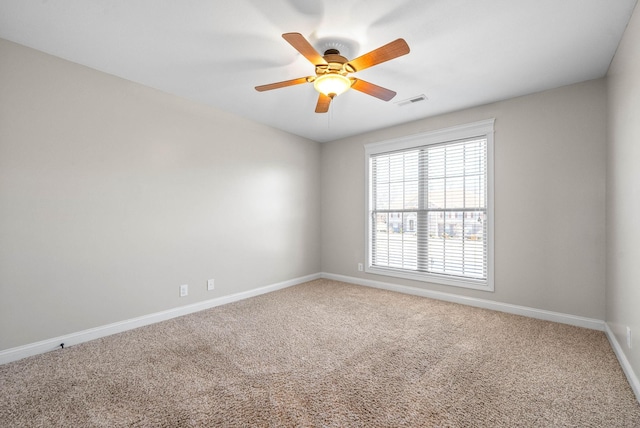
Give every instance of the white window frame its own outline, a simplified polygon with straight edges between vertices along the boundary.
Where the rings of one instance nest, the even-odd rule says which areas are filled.
[[[494,288],[494,147],[494,118],[390,140],[365,144],[365,193],[366,197],[365,210],[365,240],[367,260],[365,266],[365,272],[373,274],[474,289],[493,292]],[[371,209],[370,156],[378,154],[411,149],[431,145],[458,141],[479,137],[486,138],[487,144],[487,218],[486,222],[487,232],[487,279],[455,278],[444,275],[376,266],[372,266],[372,247],[371,238],[372,222]]]

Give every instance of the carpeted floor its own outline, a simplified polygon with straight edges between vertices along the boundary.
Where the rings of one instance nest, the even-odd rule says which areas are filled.
[[[446,427],[640,427],[640,407],[603,333],[570,326],[327,280],[319,280],[109,337],[0,366],[0,427],[123,427],[260,426],[374,427],[423,426]]]

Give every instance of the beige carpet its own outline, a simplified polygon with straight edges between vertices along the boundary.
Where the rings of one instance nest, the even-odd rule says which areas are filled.
[[[118,427],[263,426],[480,427],[640,427],[640,408],[603,332],[596,331],[326,280],[320,280],[61,350],[0,366],[0,427]]]

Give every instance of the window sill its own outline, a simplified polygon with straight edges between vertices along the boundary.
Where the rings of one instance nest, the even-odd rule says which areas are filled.
[[[478,290],[490,292],[494,292],[494,286],[493,281],[488,280],[457,279],[448,276],[418,272],[413,272],[397,269],[368,266],[364,269],[366,273],[412,280],[416,281],[433,283]]]

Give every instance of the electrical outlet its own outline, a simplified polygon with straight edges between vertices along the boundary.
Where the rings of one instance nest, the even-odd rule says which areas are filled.
[[[632,342],[631,331],[630,327],[627,326],[626,328],[627,338],[627,345],[630,350],[632,347]]]
[[[180,293],[180,297],[184,297],[188,295],[188,284],[187,284],[180,285],[180,289],[179,287]]]
[[[209,279],[207,282],[207,290],[209,291],[214,290],[214,279]]]
[[[358,263],[358,271],[362,272],[363,270],[363,265],[362,263]]]

